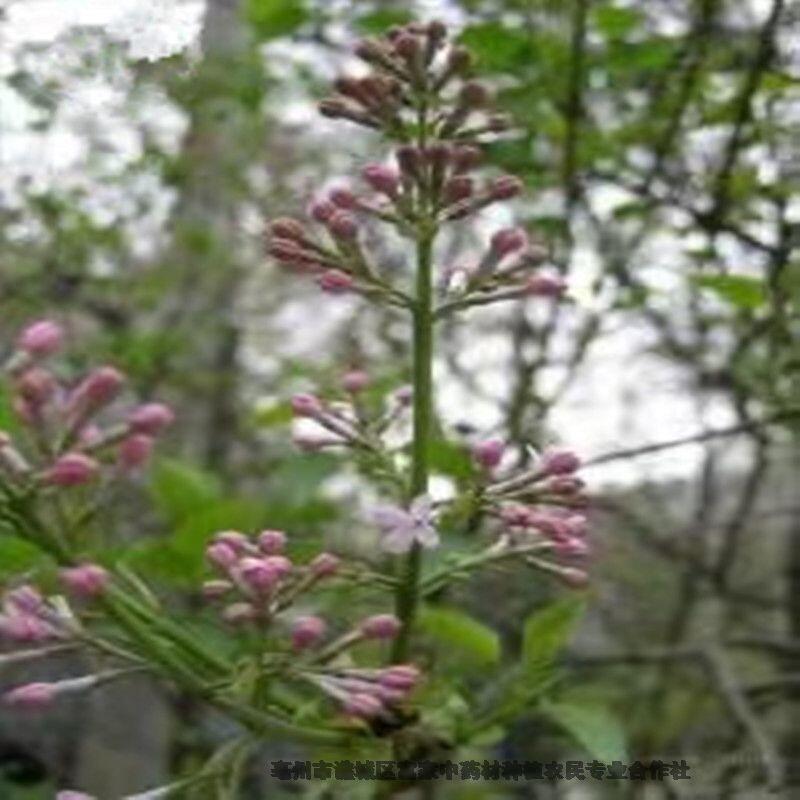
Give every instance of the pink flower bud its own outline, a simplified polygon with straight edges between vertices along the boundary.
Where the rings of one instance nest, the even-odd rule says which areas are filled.
[[[568,567],[564,567],[559,572],[559,576],[564,584],[569,587],[575,589],[582,589],[589,585],[589,576],[586,571],[578,568]]]
[[[569,476],[554,476],[547,481],[546,486],[547,491],[559,495],[573,495],[578,493],[584,488],[585,484],[581,479]]]
[[[411,177],[416,176],[419,172],[422,162],[422,154],[419,148],[411,145],[402,145],[396,149],[396,158],[402,172]]]
[[[331,234],[338,239],[350,241],[355,240],[358,234],[358,225],[356,219],[345,211],[337,210],[329,219],[326,224]]]
[[[420,52],[420,41],[415,36],[404,33],[396,38],[393,43],[393,48],[395,52],[407,61],[413,61]]]
[[[174,423],[175,415],[170,407],[161,403],[146,403],[132,410],[128,416],[128,423],[132,431],[153,436],[158,434]]]
[[[26,353],[30,356],[36,358],[46,357],[55,353],[61,348],[64,338],[63,328],[57,323],[51,320],[41,320],[28,325],[20,334],[16,343],[17,349]]]
[[[564,475],[573,473],[579,469],[581,465],[580,459],[572,450],[550,449],[543,453],[539,464],[539,468],[541,472],[547,475]]]
[[[291,399],[291,408],[295,415],[301,417],[309,417],[314,418],[323,412],[324,408],[320,399],[314,395],[302,393],[294,395]]]
[[[393,689],[408,690],[414,687],[420,678],[420,672],[414,665],[408,664],[394,665],[381,671],[379,678],[380,684]]]
[[[85,403],[93,410],[105,406],[117,396],[125,382],[125,376],[118,370],[110,366],[104,366],[94,370],[85,378],[75,391],[75,399]]]
[[[489,469],[496,467],[501,461],[505,448],[504,441],[497,439],[491,439],[479,443],[474,446],[472,453],[475,460],[480,466]]]
[[[359,629],[366,638],[373,639],[391,639],[395,637],[401,628],[401,622],[397,617],[391,614],[380,614],[367,618],[361,622]]]
[[[486,87],[478,82],[471,81],[464,84],[461,89],[459,96],[459,101],[464,107],[474,109],[482,108],[488,104],[490,99],[490,94]]]
[[[314,616],[304,616],[295,620],[292,626],[291,631],[292,648],[297,652],[307,649],[319,643],[325,635],[327,630],[327,625],[320,617]]]
[[[221,615],[223,620],[227,623],[236,626],[243,625],[256,619],[258,615],[257,609],[251,603],[243,602],[238,602],[226,606],[222,611]]]
[[[214,534],[214,542],[224,544],[228,547],[233,550],[235,554],[240,555],[253,549],[249,538],[244,534],[238,531],[232,530],[218,532]]]
[[[203,598],[209,601],[217,600],[227,594],[233,588],[233,584],[229,581],[225,580],[210,580],[204,582],[201,587],[201,591]]]
[[[443,188],[443,195],[446,203],[450,204],[459,202],[470,198],[474,192],[474,182],[471,177],[464,175],[456,175],[449,179],[445,184]]]
[[[393,199],[397,198],[400,182],[400,175],[398,171],[389,166],[381,164],[367,164],[362,171],[362,176],[372,189],[388,196]]]
[[[473,146],[465,145],[454,148],[451,154],[451,159],[454,171],[457,174],[468,172],[476,167],[481,163],[482,157],[481,150]]]
[[[521,194],[524,188],[523,182],[518,178],[514,176],[502,176],[492,181],[488,191],[492,200],[504,200],[511,199]]]
[[[55,699],[57,691],[51,683],[35,682],[19,686],[5,693],[2,698],[4,704],[12,708],[30,711],[41,711],[50,707]]]
[[[564,279],[556,276],[542,275],[532,275],[525,284],[525,292],[530,295],[545,297],[559,297],[565,292],[567,285]]]
[[[565,557],[578,557],[587,555],[590,550],[588,542],[584,539],[576,537],[567,537],[556,542],[555,552],[560,556]]]
[[[0,636],[16,644],[36,644],[46,641],[54,636],[54,631],[48,624],[38,617],[28,613],[13,613],[5,615],[0,615]]]
[[[244,557],[236,568],[236,575],[245,586],[257,594],[268,594],[274,589],[282,577],[278,569],[266,559],[251,557]]]
[[[329,221],[338,210],[336,206],[331,202],[327,200],[315,200],[309,208],[309,215],[318,222],[325,224]]]
[[[288,576],[293,571],[293,564],[291,560],[285,556],[281,555],[271,555],[264,559],[268,566],[277,573],[280,578]]]
[[[369,386],[370,382],[370,377],[366,372],[359,370],[351,370],[344,375],[342,379],[342,385],[346,392],[353,394],[358,394]]]
[[[346,714],[365,719],[370,719],[377,716],[383,712],[384,707],[380,700],[373,695],[365,693],[356,693],[348,696],[343,705],[343,709]]]
[[[341,561],[338,557],[330,553],[324,552],[319,554],[311,561],[309,566],[311,571],[316,577],[321,578],[332,576],[340,569]]]
[[[302,224],[296,220],[291,218],[278,218],[270,223],[269,228],[270,235],[278,239],[283,239],[297,241],[302,241],[305,237],[305,231]]]
[[[43,609],[44,601],[39,591],[35,588],[27,584],[17,587],[7,592],[4,598],[5,604],[20,613],[26,614],[37,615]]]
[[[492,236],[491,243],[491,248],[493,252],[498,258],[502,258],[524,248],[528,243],[528,237],[524,230],[517,228],[506,228],[498,231]]]
[[[322,273],[317,280],[318,285],[323,291],[333,294],[339,294],[346,293],[352,290],[355,284],[354,279],[348,274],[336,269],[329,269]]]
[[[358,199],[354,193],[348,189],[343,187],[338,187],[331,190],[329,196],[331,201],[340,209],[350,210],[357,209],[359,205]]]
[[[261,551],[268,555],[278,554],[284,550],[287,540],[286,534],[282,531],[278,530],[267,529],[260,532],[257,538],[258,545]]]
[[[110,574],[100,565],[89,563],[70,568],[62,569],[59,576],[66,589],[75,596],[84,599],[93,599],[103,594],[110,581]]]
[[[238,553],[228,544],[222,541],[218,541],[211,544],[206,548],[205,555],[207,560],[214,566],[224,571],[229,570],[238,560]]]
[[[154,441],[153,437],[142,434],[134,434],[123,439],[119,444],[117,453],[119,466],[125,470],[132,470],[142,466],[146,463],[152,452],[154,445]]]
[[[57,390],[58,386],[56,379],[50,372],[41,368],[35,367],[25,371],[16,383],[16,387],[22,397],[30,404],[37,407],[44,405],[53,397]]]
[[[99,472],[99,463],[85,454],[72,452],[59,457],[45,472],[43,476],[44,482],[55,486],[68,487],[84,484],[96,478]]]

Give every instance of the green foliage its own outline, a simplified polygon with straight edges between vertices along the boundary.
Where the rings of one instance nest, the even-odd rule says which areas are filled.
[[[419,621],[420,631],[444,648],[445,654],[465,666],[490,666],[500,662],[501,652],[499,637],[495,631],[462,611],[450,608],[428,606],[421,611]]]
[[[710,290],[720,299],[733,306],[740,309],[750,310],[755,309],[764,304],[766,298],[763,281],[756,278],[746,276],[722,274],[718,275],[702,275],[691,275],[691,282],[698,287]]]
[[[382,8],[357,16],[354,22],[355,27],[363,33],[371,35],[377,35],[382,33],[392,26],[405,24],[409,22],[413,19],[413,15],[409,12],[398,8]]]
[[[461,481],[467,480],[474,476],[475,472],[471,457],[465,447],[444,439],[437,439],[430,442],[429,457],[429,462],[432,471]]]
[[[625,732],[617,718],[604,706],[583,699],[579,702],[552,702],[546,701],[541,704],[542,713],[564,730],[594,758],[606,763],[616,760],[626,760],[627,749]]]
[[[259,39],[264,40],[272,39],[291,34],[299,27],[309,19],[310,15],[305,3],[300,0],[247,0],[246,17]]]
[[[43,562],[44,558],[40,550],[27,541],[16,536],[6,535],[0,526],[0,579],[24,573],[34,568]]]
[[[502,72],[512,72],[518,69],[533,57],[531,36],[519,27],[508,27],[494,21],[466,27],[460,38],[462,44],[469,47],[478,60],[479,68]]]
[[[538,681],[542,675],[550,670],[559,651],[565,646],[585,611],[585,602],[583,598],[571,596],[556,602],[529,616],[525,623],[523,636],[522,655],[523,668],[527,676]]]

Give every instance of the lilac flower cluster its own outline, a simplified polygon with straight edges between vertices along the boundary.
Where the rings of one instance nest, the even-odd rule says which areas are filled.
[[[0,432],[0,469],[8,479],[21,484],[35,482],[45,486],[70,487],[86,484],[98,478],[104,461],[115,461],[119,470],[128,471],[142,467],[148,460],[158,436],[174,422],[174,414],[169,407],[159,403],[149,403],[133,407],[120,419],[102,427],[97,420],[122,393],[126,380],[124,375],[112,366],[100,366],[78,381],[63,381],[45,362],[61,350],[64,340],[63,328],[52,320],[41,320],[26,327],[18,337],[15,349],[5,368],[13,393],[13,406],[31,444],[26,453],[7,433]]]

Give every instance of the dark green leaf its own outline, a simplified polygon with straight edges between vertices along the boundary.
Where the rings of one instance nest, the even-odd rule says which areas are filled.
[[[267,40],[291,34],[309,18],[309,12],[302,0],[247,0],[246,15],[248,20],[261,40]]]
[[[538,677],[543,670],[549,670],[557,654],[567,643],[584,611],[585,604],[581,598],[570,597],[558,601],[529,616],[525,624],[523,638],[522,659],[525,671],[531,675]]]
[[[756,309],[765,302],[764,282],[756,278],[738,275],[695,275],[690,278],[695,285],[712,291],[721,299],[738,308],[747,309]]]
[[[419,622],[420,630],[446,647],[447,651],[460,659],[479,665],[491,665],[499,662],[501,653],[499,637],[496,632],[464,613],[455,609],[435,607],[427,607],[421,612]]]
[[[544,714],[573,737],[594,758],[606,763],[616,760],[627,760],[626,734],[618,719],[605,707],[597,704],[577,703],[554,703],[546,702],[540,707]]]

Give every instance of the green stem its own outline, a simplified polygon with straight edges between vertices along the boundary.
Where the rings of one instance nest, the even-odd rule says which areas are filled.
[[[416,300],[414,308],[413,353],[413,431],[410,497],[414,498],[427,492],[429,471],[429,450],[432,416],[433,307],[432,270],[432,249],[434,234],[429,228],[421,228],[417,242]],[[404,661],[407,656],[411,632],[419,601],[419,582],[421,566],[421,551],[419,543],[414,542],[405,562],[396,597],[396,612],[403,625],[395,641],[392,657],[395,662]]]

